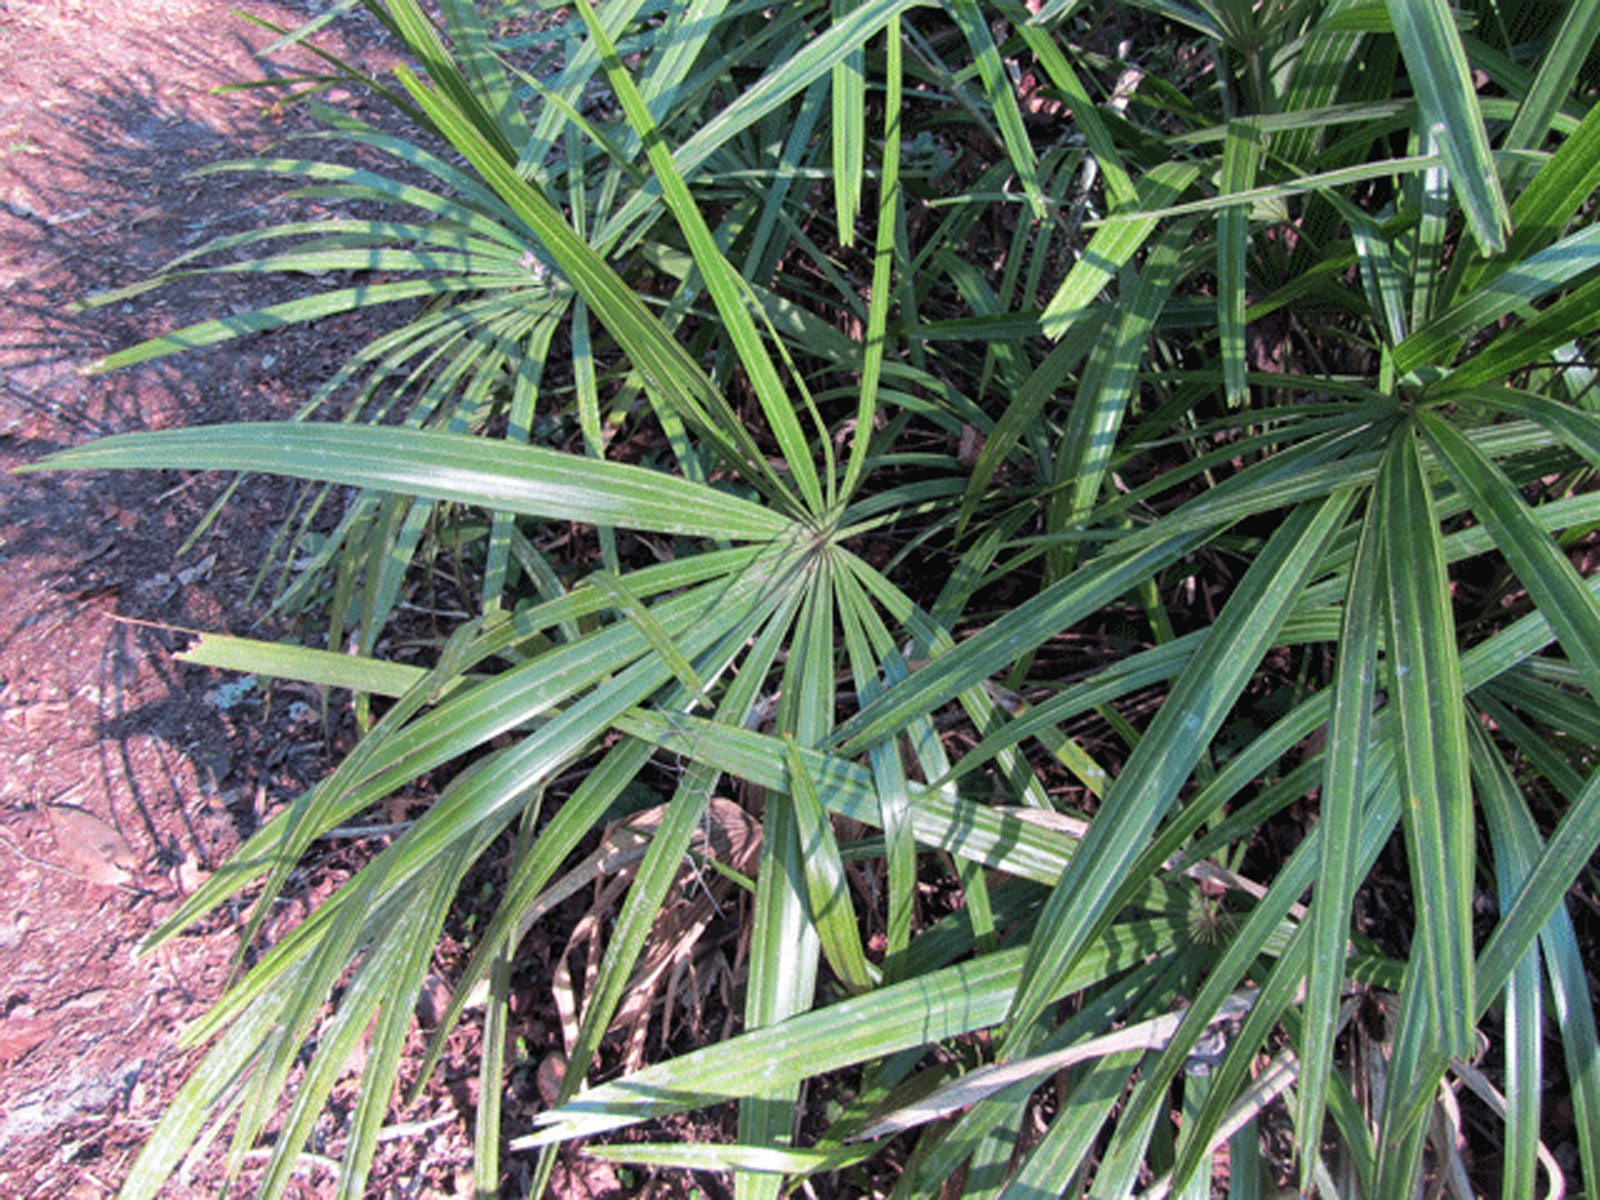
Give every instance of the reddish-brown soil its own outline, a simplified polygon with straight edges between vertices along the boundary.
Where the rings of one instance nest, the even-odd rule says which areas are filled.
[[[0,2],[0,461],[0,765],[0,1133],[0,1197],[98,1197],[114,1192],[194,1056],[176,1048],[177,1033],[220,994],[235,946],[236,926],[224,918],[143,958],[134,946],[260,818],[323,771],[327,751],[320,721],[297,695],[221,689],[222,678],[174,662],[184,637],[149,624],[250,632],[255,614],[245,593],[284,501],[279,486],[251,484],[222,523],[180,559],[177,551],[222,482],[153,474],[16,477],[8,472],[54,448],[125,430],[284,414],[336,364],[348,328],[293,331],[108,377],[84,378],[79,368],[151,331],[247,306],[252,285],[203,283],[140,304],[71,313],[69,303],[100,288],[134,282],[207,239],[256,224],[276,188],[238,175],[184,178],[191,168],[267,149],[298,119],[272,110],[266,93],[212,94],[217,86],[263,75],[251,51],[272,37],[231,15],[221,0],[138,0],[120,5],[58,0]],[[373,1195],[447,1195],[470,1191],[470,1116],[443,1096],[402,1117],[424,1128],[385,1147]],[[222,1178],[204,1163],[169,1195],[216,1195]],[[254,10],[286,26],[305,21],[318,4],[254,5]],[[307,1195],[325,1195],[334,1177],[309,1159],[297,1185]],[[374,30],[355,23],[351,53],[381,54]]]
[[[216,88],[294,69],[255,55],[274,35],[231,15],[224,0],[0,0],[0,864],[7,886],[0,904],[0,1198],[111,1196],[196,1058],[177,1038],[221,993],[231,973],[241,914],[225,910],[148,956],[135,947],[262,819],[328,770],[341,729],[324,727],[316,696],[281,687],[270,693],[176,661],[191,629],[271,636],[249,586],[292,496],[289,486],[248,480],[217,523],[179,553],[227,481],[158,473],[11,475],[54,449],[129,430],[286,416],[376,328],[373,316],[324,321],[102,377],[80,373],[104,354],[159,332],[263,303],[260,282],[211,278],[77,313],[75,299],[147,278],[175,257],[212,239],[290,216],[283,186],[242,174],[189,175],[197,167],[269,151],[306,122],[263,90],[217,95]],[[390,1114],[367,1194],[388,1199],[470,1195],[477,1031],[464,1026],[419,1102]],[[550,998],[553,935],[536,932],[523,947],[512,1008],[523,1061],[506,1097],[508,1132],[524,1131],[538,1101],[532,1068],[561,1044]],[[717,1182],[624,1170],[572,1155],[555,1169],[555,1195],[592,1198],[722,1196]],[[267,933],[282,932],[362,862],[359,846],[325,843],[291,885]],[[350,1095],[342,1088],[298,1164],[291,1195],[331,1196]],[[358,13],[319,38],[351,59],[382,67],[391,55],[378,25]],[[221,1195],[228,1186],[215,1150],[166,1185],[170,1197]],[[278,26],[295,27],[328,7],[326,0],[249,4]],[[504,1161],[508,1194],[523,1194],[530,1162]],[[462,946],[447,937],[438,954],[441,972],[462,961]],[[332,98],[381,120],[358,94]],[[247,1158],[242,1191],[262,1159]],[[418,1007],[438,1005],[442,983]]]

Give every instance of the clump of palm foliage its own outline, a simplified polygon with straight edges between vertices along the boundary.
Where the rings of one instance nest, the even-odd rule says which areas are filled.
[[[365,1046],[338,1194],[361,1194],[435,942],[473,864],[510,844],[510,872],[421,1071],[465,1013],[486,1023],[477,1147],[480,1195],[495,1190],[505,1152],[550,1154],[570,1139],[615,1160],[732,1171],[740,1197],[776,1196],[809,1178],[839,1194],[1050,1196],[1258,1196],[1276,1181],[1337,1197],[1570,1194],[1600,1188],[1600,1044],[1567,894],[1600,841],[1600,599],[1572,561],[1600,523],[1600,423],[1590,337],[1600,324],[1600,112],[1592,92],[1600,6],[1410,0],[1155,0],[1118,4],[1000,0],[617,0],[485,10],[466,0],[366,0],[412,63],[374,80],[325,51],[296,88],[362,81],[394,109],[381,129],[333,108],[280,155],[217,168],[279,174],[350,214],[264,228],[205,247],[144,288],[196,273],[357,272],[345,284],[161,336],[104,360],[107,369],[347,310],[410,302],[291,422],[125,435],[55,455],[43,467],[259,471],[310,481],[285,535],[281,605],[327,616],[327,652],[209,638],[205,660],[353,688],[370,727],[331,777],[272,819],[152,937],[157,944],[242,893],[260,919],[318,836],[425,777],[427,810],[248,972],[190,1036],[212,1045],[139,1159],[123,1194],[150,1197],[196,1143],[229,1128],[236,1156],[276,1131],[260,1193],[278,1196],[334,1085]],[[610,1079],[596,1057],[713,798],[744,797],[761,826],[736,1035]],[[556,1104],[530,1127],[500,1127],[509,980],[526,917],[626,792],[647,785],[664,807],[611,928]],[[470,566],[476,611],[423,669],[374,657],[399,603],[441,553]],[[603,1143],[613,1130],[732,1099],[739,1111],[731,1144]],[[1575,1158],[1550,1154],[1547,1076],[1565,1077]],[[580,528],[582,553],[551,557],[549,523]],[[839,1100],[824,1115],[801,1100],[815,1077]],[[925,884],[956,901],[939,920],[918,905]]]

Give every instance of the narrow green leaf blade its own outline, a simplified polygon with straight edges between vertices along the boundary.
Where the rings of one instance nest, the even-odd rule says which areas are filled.
[[[566,1106],[537,1116],[543,1131],[512,1143],[515,1149],[600,1133],[665,1113],[689,1110],[720,1099],[745,1096],[844,1066],[939,1041],[996,1024],[1003,1016],[1020,974],[1023,950],[1000,951],[753,1031],[587,1091]],[[1081,959],[1077,968],[1059,981],[1058,995],[1084,987],[1174,944],[1182,922],[1163,918],[1112,927]]]
[[[608,79],[628,121],[641,140],[667,204],[676,219],[741,360],[769,424],[810,512],[819,516],[825,508],[820,477],[792,403],[749,311],[752,294],[724,255],[661,136],[655,121],[588,0],[578,0],[578,7],[599,50]]]
[[[285,679],[390,697],[402,696],[429,673],[424,669],[406,664],[287,644],[205,632],[196,643],[174,656],[181,661],[202,666]]]
[[[1038,163],[1017,100],[987,21],[976,0],[948,0],[944,8],[965,36],[974,57],[984,89],[1011,163],[1036,218],[1045,219],[1048,211],[1038,173]]]
[[[1442,419],[1430,413],[1418,414],[1419,425],[1444,463],[1457,487],[1467,496],[1475,514],[1488,526],[1495,542],[1541,612],[1548,617],[1564,650],[1594,699],[1600,700],[1600,605],[1568,559],[1533,518],[1518,490],[1490,459]]]
[[[865,54],[857,48],[832,68],[832,133],[831,148],[836,219],[840,245],[853,246],[856,217],[861,201],[866,142],[865,113]],[[836,19],[846,15],[854,5],[851,0],[833,0],[832,11]],[[890,119],[898,125],[899,107],[892,104],[886,109]]]
[[[1218,325],[1226,399],[1230,406],[1239,407],[1248,403],[1245,307],[1248,293],[1247,258],[1250,243],[1249,210],[1243,206],[1231,206],[1219,212],[1217,237]],[[1231,122],[1225,141],[1220,186],[1223,194],[1252,187],[1264,148],[1259,131],[1247,121]]]
[[[1486,255],[1503,251],[1509,219],[1467,59],[1449,7],[1444,0],[1387,0],[1387,7],[1420,108],[1423,127],[1436,138],[1451,175],[1451,181],[1478,246]]]
[[[1161,217],[1140,213],[1107,221],[1095,232],[1078,263],[1074,266],[1046,307],[1041,319],[1045,334],[1058,341],[1101,292],[1113,276],[1130,261],[1155,229]],[[1140,209],[1160,209],[1171,204],[1199,176],[1198,168],[1184,163],[1165,162],[1152,169],[1139,183]]]
[[[160,469],[252,471],[318,480],[543,517],[715,538],[768,541],[788,527],[785,519],[755,504],[710,487],[631,465],[589,460],[544,448],[454,434],[395,427],[301,423],[255,423],[119,435],[51,455],[26,469]]]
[[[1544,141],[1553,119],[1560,110],[1600,35],[1600,6],[1582,3],[1568,4],[1560,26],[1551,40],[1535,75],[1533,85],[1524,96],[1502,144],[1508,149],[1538,149]]]
[[[847,503],[857,488],[866,466],[879,402],[879,390],[887,346],[889,308],[892,294],[891,275],[898,242],[897,234],[902,210],[900,173],[903,78],[900,23],[897,15],[887,26],[885,61],[885,127],[879,185],[877,224],[873,250],[874,261],[856,417],[856,429],[840,491],[841,503]]]
[[[1126,873],[1171,804],[1287,616],[1326,543],[1348,513],[1354,497],[1347,493],[1296,508],[1280,525],[1230,597],[1202,645],[1179,678],[1106,796],[1100,815],[1048,899],[1030,943],[1024,979],[1011,1008],[1007,1050],[1014,1054],[1041,1016],[1059,979],[1110,914],[1106,907],[1125,882]]]
[[[1536,1184],[1542,1084],[1543,1001],[1540,956],[1536,945],[1529,948],[1516,965],[1506,990],[1504,1050],[1506,1062],[1504,1092],[1509,1102],[1506,1118],[1505,1165],[1502,1172],[1502,1197],[1529,1200],[1536,1194]],[[1472,774],[1477,783],[1494,858],[1495,886],[1502,916],[1506,914],[1537,856],[1536,839],[1525,839],[1526,830],[1517,820],[1521,800],[1514,777],[1480,722],[1469,723]]]
[[[1481,998],[1495,998],[1507,984],[1517,964],[1554,913],[1581,870],[1600,845],[1600,770],[1592,775],[1561,820],[1528,873],[1527,878],[1478,960],[1476,977]]]
[[[1363,525],[1347,595],[1335,677],[1333,714],[1328,735],[1319,827],[1321,850],[1313,908],[1309,976],[1307,983],[1305,1035],[1301,1047],[1302,1066],[1296,1126],[1301,1137],[1301,1188],[1308,1191],[1319,1145],[1332,1062],[1336,1016],[1346,977],[1346,949],[1350,928],[1350,914],[1357,884],[1356,859],[1362,806],[1369,788],[1372,712],[1377,680],[1377,655],[1382,614],[1380,584],[1383,567],[1383,541],[1375,508]]]
[[[1474,823],[1465,734],[1465,711],[1456,633],[1436,513],[1423,471],[1413,426],[1398,427],[1382,466],[1372,502],[1381,512],[1388,583],[1390,671],[1400,716],[1396,754],[1402,765],[1407,843],[1417,901],[1419,939],[1413,953],[1425,957],[1424,979],[1431,996],[1433,1034],[1444,1053],[1469,1058],[1475,1043],[1472,938],[1474,879]]]
[[[1557,287],[1600,266],[1600,228],[1591,227],[1569,236],[1500,273],[1474,293],[1399,343],[1394,350],[1395,369],[1402,375],[1424,365],[1447,366],[1461,342],[1472,333],[1531,305]]]
[[[793,735],[785,738],[786,758],[804,869],[810,911],[830,966],[849,990],[860,993],[871,989],[875,982],[873,969],[866,958],[837,841]]]

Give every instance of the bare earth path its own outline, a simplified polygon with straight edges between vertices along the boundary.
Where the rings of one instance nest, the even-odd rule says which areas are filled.
[[[225,0],[0,0],[0,882],[0,1200],[114,1195],[196,1056],[178,1047],[178,1034],[221,994],[229,976],[241,914],[228,910],[148,956],[134,948],[261,820],[324,774],[343,734],[323,727],[315,694],[225,678],[176,661],[191,629],[269,636],[249,587],[293,492],[280,482],[247,481],[220,521],[178,554],[227,481],[160,473],[76,476],[10,474],[53,450],[121,431],[285,417],[374,330],[371,314],[283,330],[107,376],[83,376],[82,367],[148,336],[265,303],[260,280],[199,280],[79,313],[72,301],[150,277],[172,259],[217,237],[328,210],[282,197],[282,186],[238,173],[190,175],[210,164],[279,150],[307,119],[262,90],[216,96],[214,89],[305,65],[257,59],[274,34],[231,15]],[[464,1025],[453,1034],[441,1067],[413,1108],[392,1113],[367,1192],[390,1200],[470,1195],[477,1028]],[[720,1182],[649,1171],[621,1174],[602,1162],[569,1156],[556,1169],[552,1190],[565,1200],[723,1196]],[[529,957],[515,1009],[519,1052],[535,1063],[559,1046],[545,945]],[[281,934],[359,865],[354,847],[330,843],[288,888],[266,931]],[[292,1196],[331,1196],[350,1095],[336,1092],[291,1183]],[[390,58],[376,22],[358,13],[318,40],[378,70]],[[216,1153],[168,1184],[164,1197],[216,1196],[225,1188]],[[249,11],[291,29],[326,9],[331,0],[246,0]],[[529,1070],[508,1087],[507,1120],[526,1123],[538,1101]],[[524,1194],[528,1156],[509,1156],[505,1194]],[[335,93],[333,99],[381,122],[360,97]]]
[[[138,622],[249,632],[245,592],[283,499],[269,483],[252,486],[223,525],[180,560],[174,556],[221,482],[152,474],[111,477],[11,476],[9,471],[57,447],[124,430],[283,414],[338,362],[340,330],[287,331],[235,348],[111,377],[82,378],[78,368],[142,335],[243,306],[248,285],[200,285],[129,311],[119,306],[72,315],[66,305],[95,289],[132,282],[206,239],[255,225],[273,190],[239,176],[184,179],[190,168],[267,149],[293,125],[256,92],[216,97],[211,89],[263,73],[251,54],[272,36],[230,15],[221,0],[0,0],[0,469],[0,765],[0,1183],[4,1198],[109,1196],[193,1058],[175,1050],[176,1033],[220,992],[235,942],[227,919],[141,959],[132,948],[263,814],[317,775],[327,753],[318,720],[291,694],[265,698],[172,660],[183,638]],[[464,1116],[446,1105],[426,1133],[376,1173],[374,1195],[454,1194],[465,1170]],[[316,12],[314,1],[289,7],[255,4],[253,10],[291,27]],[[220,1180],[204,1168],[170,1195],[215,1195]],[[296,1186],[320,1196],[332,1177],[311,1169]]]

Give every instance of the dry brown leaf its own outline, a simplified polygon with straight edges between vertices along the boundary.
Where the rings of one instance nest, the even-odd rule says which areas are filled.
[[[567,1068],[567,1057],[559,1051],[551,1051],[540,1063],[536,1071],[535,1080],[540,1095],[547,1108],[554,1108],[558,1102],[561,1087]]]
[[[8,717],[14,716],[21,721],[24,730],[29,733],[46,732],[56,729],[66,716],[68,705],[63,701],[47,701],[24,705],[7,711]]]
[[[761,828],[737,803],[714,797],[690,843],[691,856],[679,872],[679,885],[657,916],[649,939],[613,1021],[613,1030],[623,1033],[626,1065],[632,1068],[642,1064],[650,1017],[666,984],[691,964],[704,934],[728,897],[733,885],[700,862],[710,858],[747,875],[754,872],[759,857]],[[551,987],[567,1053],[571,1054],[603,952],[603,932],[620,903],[648,846],[647,835],[659,826],[666,806],[656,806],[610,828],[595,852],[543,895],[525,918],[525,923],[592,882],[597,895],[556,960]],[[583,981],[575,983],[572,957],[583,955]],[[662,1026],[670,1029],[670,1014]]]
[[[58,853],[64,865],[90,882],[106,886],[117,886],[128,882],[137,863],[136,856],[122,836],[112,825],[91,813],[71,805],[48,805],[45,810],[51,825]]]

